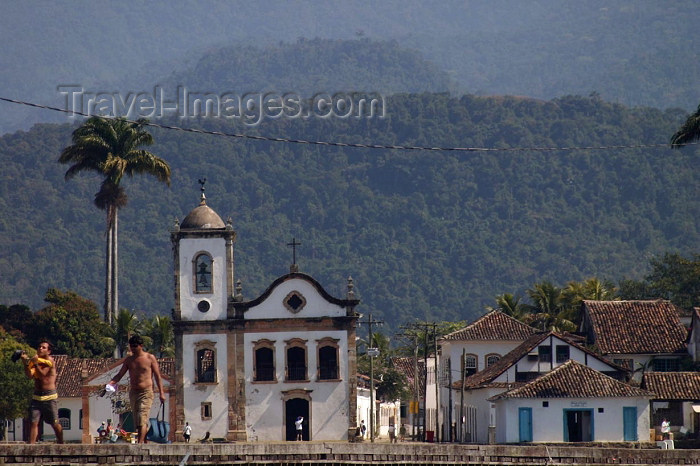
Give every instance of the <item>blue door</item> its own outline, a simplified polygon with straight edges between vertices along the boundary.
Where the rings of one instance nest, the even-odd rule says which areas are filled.
[[[519,442],[532,442],[533,438],[532,431],[532,408],[519,408]]]
[[[623,421],[624,441],[638,441],[637,422],[637,407],[623,407]]]

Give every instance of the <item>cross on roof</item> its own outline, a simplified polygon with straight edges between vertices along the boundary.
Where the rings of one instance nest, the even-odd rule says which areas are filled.
[[[301,245],[301,243],[296,241],[296,240],[293,236],[293,239],[291,243],[287,243],[287,246],[291,246],[293,250],[293,261],[292,266],[296,265],[296,246]]]

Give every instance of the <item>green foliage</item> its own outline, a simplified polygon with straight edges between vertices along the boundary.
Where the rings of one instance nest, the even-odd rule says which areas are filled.
[[[174,331],[171,318],[166,316],[156,316],[151,319],[145,321],[143,326],[145,336],[149,339],[150,343],[148,347],[158,358],[175,356],[174,335]]]
[[[663,298],[669,300],[681,308],[688,309],[700,306],[700,254],[693,254],[689,257],[685,257],[677,253],[665,253],[662,257],[650,259],[651,271],[643,281],[624,280],[621,284],[621,299],[652,299]]]
[[[679,151],[668,148],[470,153],[369,150],[262,142],[154,129],[155,151],[168,160],[172,170],[172,189],[137,178],[123,181],[130,194],[130,207],[120,212],[120,307],[143,310],[143,316],[168,315],[173,304],[170,228],[198,204],[197,177],[207,176],[207,203],[224,219],[231,215],[236,232],[236,279],[242,280],[244,300],[259,296],[276,277],[288,272],[292,254],[286,244],[294,235],[302,244],[297,250],[297,263],[335,296],[344,296],[347,276],[352,275],[363,309],[376,309],[376,318],[386,321],[385,331],[395,331],[406,322],[474,320],[502,292],[525,297],[530,284],[546,281],[559,285],[598,276],[599,281],[640,280],[650,271],[648,259],[672,250],[688,258],[700,248],[700,171],[695,168],[699,150],[691,146]],[[443,94],[401,95],[386,98],[386,119],[322,119],[266,121],[256,128],[245,128],[237,121],[186,120],[207,130],[307,139],[458,147],[577,146],[656,144],[667,140],[685,117],[685,112],[626,107],[593,97],[568,96],[549,101],[510,97],[451,96]],[[75,290],[92,301],[103,301],[103,216],[86,201],[94,192],[95,176],[76,177],[72,183],[63,183],[60,167],[52,161],[68,142],[72,126],[38,125],[29,132],[0,137],[0,277],[0,303],[22,302],[37,310],[44,290],[35,284]]]
[[[2,397],[0,397],[0,419],[14,419],[22,417],[26,414],[33,390],[33,384],[32,380],[26,377],[22,364],[18,362],[12,362],[10,358],[13,352],[18,349],[24,349],[29,355],[35,352],[27,345],[21,344],[0,327],[0,393],[2,393]]]
[[[50,304],[35,313],[31,333],[27,334],[27,338],[32,347],[36,347],[40,339],[47,338],[54,346],[53,354],[64,354],[76,358],[105,357],[110,356],[114,346],[111,336],[111,329],[100,317],[96,304],[71,291],[63,292],[52,288],[47,291],[45,301]]]
[[[128,344],[128,340],[132,335],[141,333],[142,328],[143,326],[136,315],[127,309],[120,309],[113,324],[114,339],[117,350],[120,357],[125,357]]]

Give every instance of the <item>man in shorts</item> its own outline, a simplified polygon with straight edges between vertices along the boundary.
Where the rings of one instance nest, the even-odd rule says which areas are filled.
[[[153,378],[158,386],[160,402],[165,402],[165,397],[160,370],[155,356],[143,350],[143,339],[138,335],[134,335],[129,340],[131,355],[126,358],[119,372],[108,384],[115,386],[128,370],[130,389],[129,396],[135,424],[138,434],[138,443],[146,443],[146,437],[149,427],[148,422],[151,405],[154,399],[153,384]]]
[[[32,359],[26,353],[22,353],[21,358],[24,365],[25,374],[34,381],[34,391],[29,410],[30,424],[29,443],[33,445],[37,441],[40,419],[52,426],[56,436],[57,443],[63,443],[63,431],[58,416],[56,383],[57,373],[54,360],[51,355],[52,347],[48,341],[43,340],[38,344],[37,353]]]

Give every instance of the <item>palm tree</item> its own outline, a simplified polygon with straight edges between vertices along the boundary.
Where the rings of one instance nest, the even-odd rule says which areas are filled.
[[[170,168],[166,161],[139,147],[153,144],[153,136],[144,129],[148,120],[129,121],[123,118],[111,119],[92,117],[72,133],[72,145],[65,147],[58,159],[59,163],[71,164],[65,174],[66,181],[83,171],[96,172],[103,177],[100,189],[95,195],[94,205],[107,213],[106,250],[105,304],[104,308],[105,320],[111,324],[118,308],[118,211],[127,204],[127,196],[120,184],[124,175],[145,174],[151,175],[170,186]]]
[[[116,316],[113,327],[114,333],[114,339],[116,344],[115,357],[123,357],[125,354],[129,338],[136,333],[140,333],[141,328],[141,324],[135,314],[126,309],[121,309]]]
[[[561,316],[575,323],[577,327],[580,323],[581,317],[580,313],[582,300],[607,301],[617,299],[617,292],[615,286],[611,282],[603,281],[595,277],[593,277],[581,282],[570,281],[562,291],[561,301],[562,307]]]
[[[562,290],[545,280],[544,282],[535,284],[532,289],[528,289],[527,293],[533,304],[527,305],[530,315],[526,317],[525,322],[543,331],[551,330],[558,331],[576,331],[576,325],[564,316],[562,312]]]
[[[145,322],[145,328],[144,332],[152,341],[152,348],[159,358],[166,357],[172,357],[175,355],[174,338],[174,333],[172,321],[168,316],[155,316],[154,318]]]
[[[696,140],[700,140],[700,104],[697,110],[687,118],[686,122],[681,127],[671,138],[671,144],[672,148],[679,148]]]
[[[488,311],[498,310],[520,321],[527,313],[526,306],[521,302],[521,298],[517,297],[510,293],[504,293],[504,294],[496,296],[496,307],[487,307]]]

